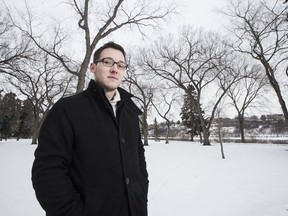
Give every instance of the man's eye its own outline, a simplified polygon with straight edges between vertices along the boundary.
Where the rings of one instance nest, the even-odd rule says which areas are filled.
[[[123,69],[123,67],[124,69],[126,65],[124,64],[120,64],[122,63],[118,64],[118,67]]]
[[[106,58],[103,62],[106,64],[111,64],[113,62],[111,61],[107,59]]]

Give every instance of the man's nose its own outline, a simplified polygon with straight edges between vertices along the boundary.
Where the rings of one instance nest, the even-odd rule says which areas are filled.
[[[118,67],[116,63],[114,63],[111,68],[111,72],[116,73],[118,72]]]

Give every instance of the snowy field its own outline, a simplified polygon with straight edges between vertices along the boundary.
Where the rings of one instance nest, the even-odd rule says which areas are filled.
[[[164,141],[158,142],[150,141],[150,145],[145,147],[150,181],[149,196],[149,216],[277,216],[288,216],[288,145],[262,144],[224,144],[224,148],[226,159],[222,160],[219,145],[205,146],[196,143],[182,142],[172,142],[167,145]],[[44,216],[45,214],[36,200],[30,179],[30,173],[35,145],[30,145],[30,140],[23,140],[18,142],[14,140],[0,141],[0,168],[1,172],[0,185],[0,216]]]

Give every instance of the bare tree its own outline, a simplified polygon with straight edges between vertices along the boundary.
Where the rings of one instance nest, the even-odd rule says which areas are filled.
[[[26,38],[20,33],[16,31],[8,17],[8,16],[5,12],[0,10],[0,39],[1,37],[0,44],[0,74],[8,70],[11,64],[12,65],[18,64],[22,59],[29,59],[33,58],[34,54],[34,52],[32,48],[31,47],[31,41]]]
[[[278,0],[270,1],[250,1],[252,0],[242,1],[239,0],[235,1],[231,1],[224,14],[230,17],[231,21],[231,35],[234,35],[236,39],[231,46],[239,52],[249,55],[260,62],[269,81],[276,94],[284,116],[288,122],[288,112],[286,103],[281,88],[281,80],[283,80],[283,73],[285,70],[287,75],[288,46],[286,14],[287,6],[283,9],[283,5]]]
[[[223,110],[223,106],[219,105],[221,106],[217,107],[216,111],[217,123],[217,128],[216,128],[219,141],[220,145],[222,159],[225,159],[224,147],[223,142],[224,131],[221,119],[221,114]]]
[[[230,88],[227,92],[228,97],[232,100],[232,104],[235,108],[237,112],[239,126],[240,130],[241,142],[245,143],[244,124],[245,118],[245,114],[248,109],[257,108],[258,99],[262,96],[265,91],[265,87],[268,84],[266,76],[260,73],[261,69],[259,65],[252,64],[250,65],[246,62],[241,62],[239,57],[238,59],[238,63],[233,64],[233,67],[238,67],[234,69],[240,74],[242,74],[243,78]]]
[[[5,76],[8,83],[18,90],[18,91],[28,99],[33,106],[33,112],[34,116],[33,123],[33,129],[32,144],[36,144],[38,136],[39,130],[49,110],[52,106],[56,100],[62,97],[67,94],[69,89],[69,85],[72,79],[71,75],[68,74],[61,71],[59,62],[57,62],[46,54],[42,52],[37,52],[34,61],[27,60],[23,60],[21,65],[11,65],[10,69],[5,71]]]
[[[129,91],[130,92],[134,95],[137,100],[135,101],[138,106],[140,106],[141,109],[143,113],[142,113],[140,121],[141,126],[144,140],[144,145],[148,147],[148,116],[152,105],[151,103],[153,99],[155,89],[151,83],[145,82],[145,77],[142,73],[137,73],[136,68],[131,66],[127,72],[126,75],[123,85],[129,86],[128,87]],[[140,80],[144,80],[144,82],[142,81]]]
[[[20,12],[18,13],[24,22],[24,26],[11,15],[11,20],[13,20],[13,24],[31,38],[38,47],[60,62],[65,69],[70,73],[76,76],[78,80],[76,92],[82,91],[84,87],[86,73],[93,51],[97,45],[102,39],[123,28],[130,28],[134,27],[139,30],[139,32],[145,35],[143,30],[145,26],[154,28],[158,26],[158,22],[162,20],[174,11],[173,4],[164,6],[156,2],[152,2],[145,0],[131,2],[127,2],[123,0],[108,1],[104,1],[99,5],[90,0],[67,0],[66,2],[75,12],[78,20],[74,20],[78,25],[78,29],[82,31],[83,38],[83,43],[85,47],[84,56],[81,61],[77,62],[65,51],[65,43],[71,33],[70,29],[64,30],[60,20],[54,27],[54,32],[50,40],[45,39],[45,34],[36,35],[34,19],[28,5],[26,7],[27,17],[23,16]],[[101,11],[99,8],[101,5]]]
[[[157,76],[168,81],[175,86],[181,89],[187,94],[189,94],[189,86],[193,86],[197,94],[196,100],[191,94],[191,103],[196,109],[198,113],[203,131],[203,136],[204,140],[203,145],[210,145],[209,134],[209,130],[214,117],[215,111],[219,103],[224,96],[229,87],[234,83],[237,78],[237,74],[234,74],[234,71],[229,69],[226,64],[226,59],[228,53],[224,45],[221,41],[218,35],[210,32],[205,33],[201,30],[195,31],[188,27],[181,34],[179,38],[175,41],[171,38],[165,39],[162,38],[157,41],[155,46],[151,52],[142,52],[144,64],[148,70],[152,71]],[[202,111],[201,104],[208,101],[207,96],[213,94],[210,101],[206,105],[206,112],[210,110],[210,114],[209,118],[205,117]],[[216,90],[211,89],[216,88]]]
[[[170,129],[171,123],[171,113],[174,103],[177,102],[179,97],[175,91],[173,93],[173,89],[169,88],[170,89],[160,88],[158,86],[159,95],[154,97],[158,99],[156,99],[151,101],[152,104],[158,115],[164,119],[166,123],[166,135],[165,144],[169,144]],[[172,94],[171,92],[172,89]]]

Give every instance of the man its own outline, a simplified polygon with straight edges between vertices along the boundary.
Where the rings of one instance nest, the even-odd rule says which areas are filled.
[[[32,180],[36,195],[47,216],[147,216],[147,203],[148,177],[143,146],[140,135],[138,115],[142,113],[131,100],[132,95],[119,87],[127,67],[124,48],[112,41],[101,46],[94,54],[94,62],[89,66],[96,80],[91,80],[87,89],[79,94],[61,99],[51,109],[40,130],[39,143],[35,153],[35,159],[32,169]]]

